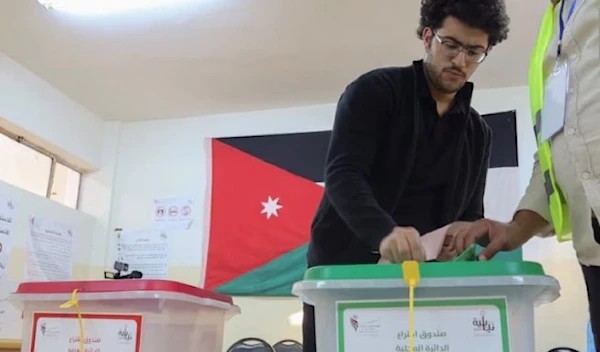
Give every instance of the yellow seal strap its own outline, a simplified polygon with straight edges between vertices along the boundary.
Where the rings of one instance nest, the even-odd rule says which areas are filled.
[[[83,320],[78,300],[78,291],[79,290],[75,289],[72,294],[71,299],[59,306],[61,309],[65,309],[74,307],[76,311],[78,319],[79,327],[79,334],[80,332],[79,342],[80,348],[78,349],[82,352],[84,351],[84,327]]]
[[[415,261],[406,261],[402,263],[403,277],[405,282],[409,288],[409,351],[414,352],[415,338],[414,305],[414,289],[419,284],[420,278],[419,263]]]

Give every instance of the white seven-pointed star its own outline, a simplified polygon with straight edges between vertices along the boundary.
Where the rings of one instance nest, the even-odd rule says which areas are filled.
[[[261,214],[266,214],[267,219],[269,219],[273,215],[278,217],[278,210],[284,207],[283,206],[277,203],[279,202],[279,198],[272,199],[269,195],[267,202],[261,202],[261,203],[263,207]]]

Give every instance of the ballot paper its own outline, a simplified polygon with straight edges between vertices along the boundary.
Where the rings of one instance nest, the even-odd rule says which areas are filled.
[[[447,225],[443,227],[433,231],[421,236],[421,242],[425,250],[426,256],[425,261],[434,260],[439,256],[441,251],[450,225]]]
[[[450,226],[451,225],[447,225],[441,228],[440,228],[421,236],[421,242],[423,247],[425,251],[425,260],[428,261],[437,259],[441,252],[443,246],[446,239],[447,233]],[[382,264],[389,263],[381,258],[378,263]]]

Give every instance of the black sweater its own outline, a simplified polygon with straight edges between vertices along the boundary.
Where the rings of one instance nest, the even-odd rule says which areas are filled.
[[[406,195],[415,187],[413,171],[419,145],[430,143],[421,131],[429,110],[423,104],[423,92],[432,100],[423,69],[422,61],[415,61],[412,66],[377,69],[363,75],[349,85],[339,100],[326,161],[325,192],[312,225],[308,257],[308,266],[339,264],[375,263],[379,257],[377,253],[381,240],[396,226],[406,226],[411,224],[398,223],[406,218]],[[438,207],[440,224],[447,224],[458,220],[472,221],[483,217],[483,198],[491,148],[491,130],[478,113],[470,107],[473,84],[467,83],[456,96],[455,108],[451,112],[460,115],[462,123],[456,137],[445,175],[447,179],[442,189]]]

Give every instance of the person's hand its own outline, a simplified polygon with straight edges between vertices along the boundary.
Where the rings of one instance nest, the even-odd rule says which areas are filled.
[[[458,254],[458,252],[454,246],[454,236],[450,234],[447,234],[444,240],[444,242],[441,250],[436,260],[442,262],[450,261],[454,259]]]
[[[470,223],[458,223],[455,228],[449,229],[454,237],[454,247],[458,253],[461,253],[474,243],[478,243],[482,240],[487,240],[488,243],[479,255],[479,260],[489,260],[499,252],[502,251],[510,250],[509,241],[514,234],[515,228],[510,224],[487,219],[483,219]]]
[[[447,232],[448,236],[452,236],[453,242],[450,246],[459,254],[463,252],[472,244],[487,236],[488,234],[487,227],[483,222],[479,221],[473,222],[459,221],[451,224]]]
[[[421,243],[420,235],[413,227],[395,227],[392,232],[381,241],[379,252],[383,261],[386,261],[390,263],[401,263],[408,260],[414,260],[420,262],[425,262],[425,251]]]

